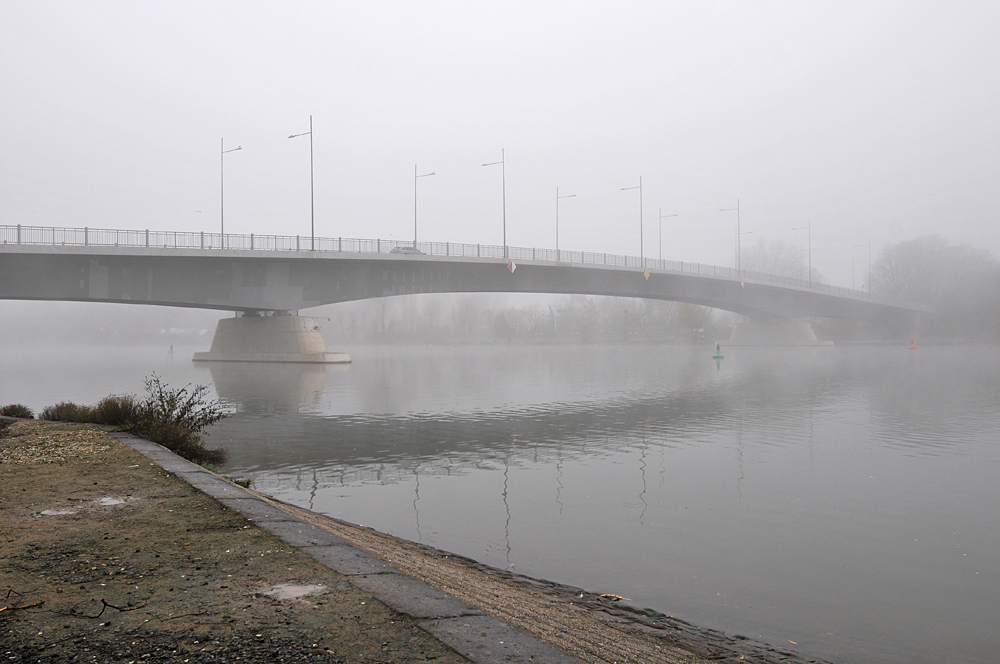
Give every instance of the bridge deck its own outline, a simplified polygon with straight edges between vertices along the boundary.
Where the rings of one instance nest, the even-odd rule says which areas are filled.
[[[859,318],[911,315],[924,309],[870,298],[868,293],[774,275],[696,263],[600,253],[460,243],[417,243],[390,240],[296,236],[254,235],[0,225],[0,298],[127,302],[233,310],[297,310],[335,302],[423,292],[524,292],[611,295],[691,302],[756,316],[789,318],[807,316]]]

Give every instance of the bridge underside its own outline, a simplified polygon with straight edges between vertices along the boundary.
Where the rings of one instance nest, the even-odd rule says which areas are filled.
[[[296,311],[327,304],[414,293],[465,293],[478,292],[580,294],[646,298],[690,303],[727,310],[753,318],[793,318],[814,317],[874,320],[914,316],[910,309],[812,290],[691,273],[650,272],[648,280],[640,269],[545,262],[519,262],[513,274],[504,262],[493,259],[450,258],[414,256],[328,254],[318,256],[287,251],[288,257],[249,251],[175,251],[165,255],[159,250],[125,249],[85,253],[78,248],[55,254],[52,247],[22,246],[0,250],[0,299],[18,299],[134,303],[248,312],[267,311]]]
[[[749,282],[713,275],[658,271],[647,274],[637,268],[570,264],[547,261],[520,261],[513,272],[501,260],[413,255],[313,254],[306,252],[219,251],[17,246],[0,247],[0,299],[50,300],[144,304],[236,311],[252,316],[265,312],[294,312],[326,304],[417,293],[537,293],[615,296],[683,302],[731,311],[756,320],[785,320],[814,317],[866,320],[913,320],[914,311],[878,302],[776,284]]]

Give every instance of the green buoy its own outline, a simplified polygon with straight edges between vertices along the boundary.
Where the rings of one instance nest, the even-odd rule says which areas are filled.
[[[717,343],[715,353],[713,356],[713,359],[720,360],[724,358],[724,356],[721,351],[720,345],[721,344]]]

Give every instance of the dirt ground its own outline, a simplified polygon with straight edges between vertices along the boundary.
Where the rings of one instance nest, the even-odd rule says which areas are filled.
[[[17,423],[0,442],[0,651],[3,662],[289,662],[306,661],[355,662],[467,661],[415,625],[309,557],[256,527],[98,430],[82,425]],[[285,601],[265,594],[280,584],[317,587],[315,594]]]
[[[241,518],[92,426],[18,422],[0,442],[0,655],[8,662],[64,661],[133,662],[156,661],[229,662],[333,661],[342,662],[467,661],[339,575]],[[636,609],[588,591],[511,574],[476,562],[272,500],[274,504],[391,564],[395,568],[533,635],[581,661],[596,664],[705,662],[806,662],[793,652],[699,628],[652,611]],[[315,594],[284,601],[266,594],[282,584],[319,587]]]

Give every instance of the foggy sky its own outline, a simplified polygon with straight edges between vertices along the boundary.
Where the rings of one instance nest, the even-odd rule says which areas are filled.
[[[680,215],[663,221],[663,258],[732,265],[736,214],[718,211],[741,202],[743,231],[799,244],[807,234],[789,229],[813,221],[813,264],[831,283],[851,285],[851,254],[863,266],[869,235],[874,247],[932,232],[999,253],[1000,111],[1000,5],[994,2],[839,2],[527,3],[5,2],[0,7],[0,87],[3,101],[0,128],[0,223],[218,231],[220,138],[244,149],[226,156],[226,229],[230,232],[309,234],[309,137],[287,139],[314,119],[317,235],[413,239],[413,166],[438,175],[419,180],[420,240],[501,244],[501,171],[480,166],[506,151],[507,239],[515,246],[554,246],[555,189],[578,196],[560,203],[560,247],[567,249],[639,254],[638,192],[619,190],[643,180],[645,255],[658,256],[657,212]]]

